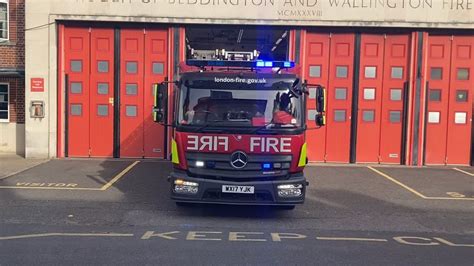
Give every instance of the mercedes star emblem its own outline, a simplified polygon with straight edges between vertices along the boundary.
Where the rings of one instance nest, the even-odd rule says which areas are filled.
[[[244,152],[238,151],[236,152],[235,152],[231,155],[231,159],[230,162],[233,167],[237,169],[241,169],[245,167],[246,166],[248,161],[248,157]]]

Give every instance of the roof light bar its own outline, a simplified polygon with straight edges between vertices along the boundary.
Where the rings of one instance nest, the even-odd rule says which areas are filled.
[[[186,64],[190,66],[203,67],[230,67],[253,68],[291,68],[295,67],[295,63],[290,61],[264,61],[260,60],[254,61],[235,61],[213,60],[186,60]]]

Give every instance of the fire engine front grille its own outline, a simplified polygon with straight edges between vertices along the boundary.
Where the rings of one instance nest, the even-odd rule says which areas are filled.
[[[272,202],[274,201],[273,197],[270,192],[264,191],[257,191],[256,190],[254,194],[244,194],[226,193],[222,193],[222,192],[218,190],[210,189],[205,192],[203,196],[203,199],[209,200],[213,200],[217,201],[222,200],[227,200],[247,202],[251,201],[252,202]]]
[[[292,157],[291,155],[248,155],[248,162],[246,166],[241,169],[234,168],[231,164],[231,154],[201,153],[188,153],[186,156],[188,167],[188,171],[191,176],[195,177],[238,182],[284,180],[289,178],[289,169],[291,165]],[[264,163],[279,163],[282,168],[264,170],[262,167]],[[196,161],[200,161],[204,162],[204,167],[196,167]]]

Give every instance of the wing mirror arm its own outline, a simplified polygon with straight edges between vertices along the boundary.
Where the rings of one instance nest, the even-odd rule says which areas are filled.
[[[315,105],[316,113],[314,119],[316,124],[319,128],[326,125],[326,119],[327,97],[327,92],[325,88],[319,84],[309,84],[305,82],[302,87],[303,93],[308,94],[309,94],[309,87],[310,87],[314,88],[316,92],[315,94],[316,106]]]
[[[154,96],[154,105],[152,110],[154,122],[158,123],[164,126],[173,126],[167,123],[168,121],[168,84],[172,83],[177,85],[179,83],[176,81],[169,81],[165,80],[165,81],[158,84],[153,84]]]

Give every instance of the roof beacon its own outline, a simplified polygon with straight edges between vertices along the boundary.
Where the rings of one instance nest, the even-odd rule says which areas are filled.
[[[186,63],[187,65],[192,66],[203,68],[208,67],[225,67],[248,68],[291,68],[295,67],[295,63],[290,61],[264,61],[260,60],[254,61],[243,61],[211,60],[187,60]]]

